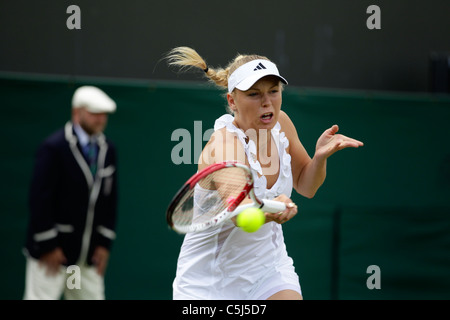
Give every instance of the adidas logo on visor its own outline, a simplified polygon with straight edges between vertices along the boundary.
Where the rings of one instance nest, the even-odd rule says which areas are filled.
[[[259,63],[255,68],[253,71],[262,70],[262,69],[266,69],[266,67],[261,63]]]
[[[287,84],[287,82],[284,78],[280,76],[277,68],[275,64],[265,59],[256,59],[248,62],[242,65],[232,72],[228,78],[228,92],[231,93],[236,88],[242,91],[248,90],[253,84],[261,78],[265,76],[271,75],[279,77],[283,83]]]

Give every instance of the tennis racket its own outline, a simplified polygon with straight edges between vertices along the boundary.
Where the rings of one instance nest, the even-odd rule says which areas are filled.
[[[189,179],[174,196],[166,212],[167,223],[172,229],[181,234],[199,232],[216,226],[235,216],[244,210],[251,207],[256,207],[261,209],[265,212],[269,212],[274,213],[286,210],[286,204],[279,201],[262,199],[258,199],[254,192],[254,182],[252,173],[249,167],[237,161],[226,161],[224,162],[212,164],[198,172]],[[248,197],[252,202],[239,205]]]

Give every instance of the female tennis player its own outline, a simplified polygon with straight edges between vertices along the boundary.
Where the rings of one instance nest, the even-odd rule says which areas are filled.
[[[214,126],[214,132],[202,152],[199,161],[199,170],[213,163],[231,160],[244,162],[251,168],[255,181],[255,195],[261,199],[272,199],[285,202],[287,209],[279,213],[266,213],[266,223],[256,232],[248,233],[237,227],[233,221],[205,231],[186,234],[178,258],[176,276],[173,283],[173,299],[223,300],[230,299],[244,300],[277,299],[289,300],[302,299],[301,286],[291,258],[288,254],[284,241],[282,224],[296,216],[297,208],[290,198],[293,189],[304,197],[312,198],[325,179],[327,158],[337,151],[349,147],[358,147],[364,145],[360,141],[338,134],[338,126],[334,125],[322,133],[317,142],[314,157],[310,157],[300,141],[295,127],[287,114],[281,110],[283,86],[288,83],[280,74],[275,64],[265,57],[257,55],[239,55],[224,69],[210,67],[194,49],[187,47],[178,47],[171,50],[166,57],[169,65],[178,67],[183,71],[193,68],[200,68],[210,80],[218,86],[227,90],[228,113],[217,119]]]

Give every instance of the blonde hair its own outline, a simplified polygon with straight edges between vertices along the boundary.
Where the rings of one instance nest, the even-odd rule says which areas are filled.
[[[243,55],[239,54],[231,61],[228,64],[225,68],[211,68],[206,62],[195,50],[189,47],[181,46],[172,49],[166,56],[169,66],[173,66],[180,67],[181,72],[193,68],[197,68],[203,70],[205,75],[209,78],[209,80],[218,86],[226,89],[228,86],[228,78],[236,69],[248,62],[258,59],[262,59],[270,61],[267,57],[251,54],[253,55]]]

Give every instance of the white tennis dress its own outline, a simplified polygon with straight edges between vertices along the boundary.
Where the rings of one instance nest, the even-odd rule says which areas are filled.
[[[281,225],[274,222],[265,223],[258,231],[251,233],[244,232],[230,221],[222,225],[202,232],[189,234],[185,236],[179,255],[176,274],[173,284],[173,300],[253,300],[266,299],[275,293],[287,289],[291,289],[301,293],[300,283],[291,259],[287,253]],[[280,158],[280,173],[278,179],[271,189],[266,188],[267,182],[262,173],[261,165],[256,159],[256,147],[252,140],[246,143],[244,132],[233,124],[233,116],[226,114],[215,121],[214,131],[220,130],[225,127],[230,132],[235,133],[243,145],[255,179],[255,193],[258,198],[265,199],[272,199],[281,194],[291,197],[292,187],[291,156],[285,151],[290,142],[280,130],[281,126],[278,122],[271,133],[277,145]]]

